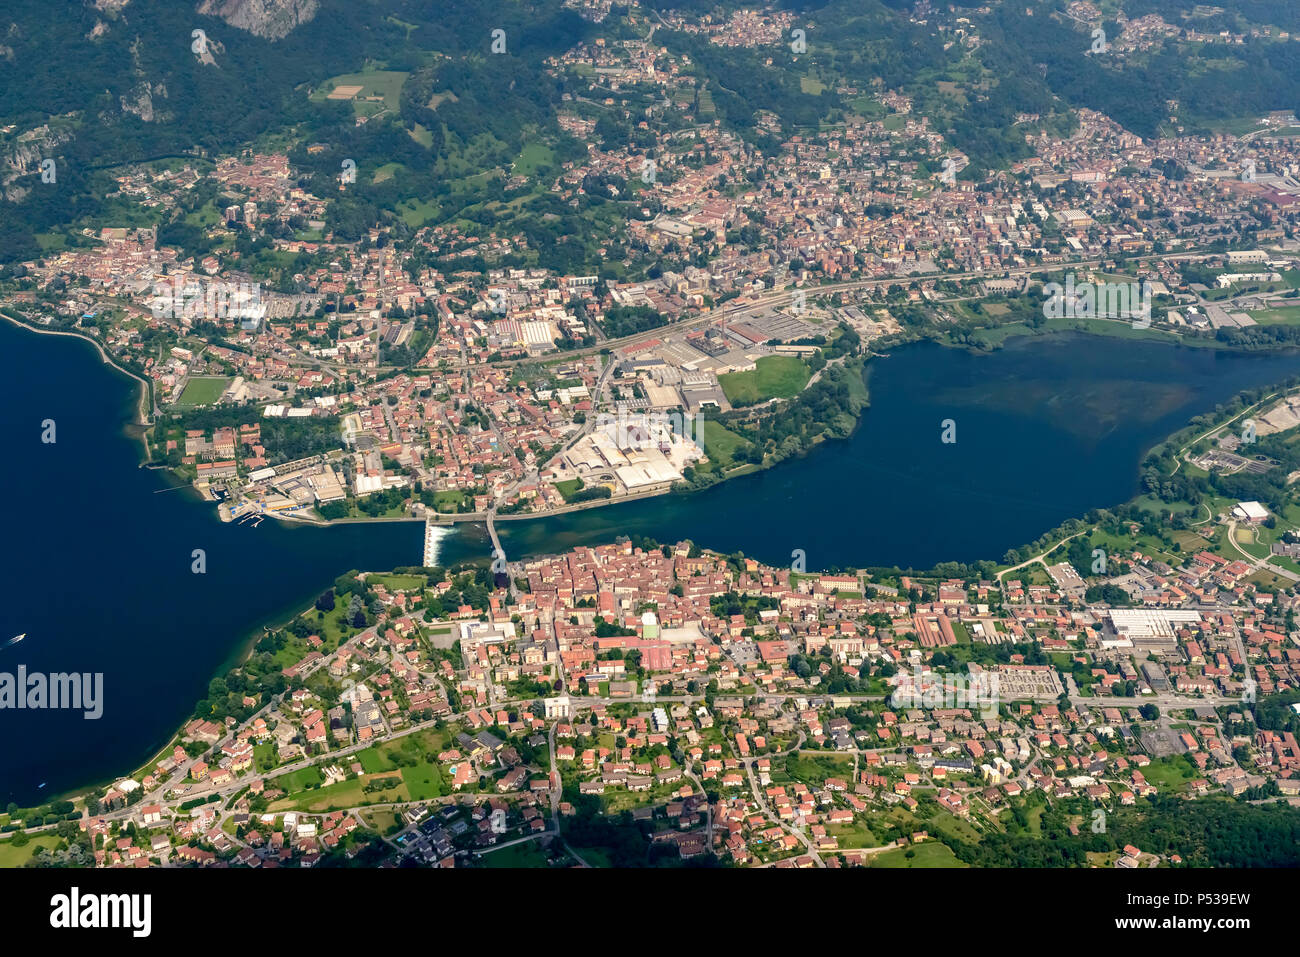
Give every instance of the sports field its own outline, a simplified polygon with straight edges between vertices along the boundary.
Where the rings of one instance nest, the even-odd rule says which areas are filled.
[[[225,377],[194,377],[189,379],[181,395],[176,404],[180,406],[198,406],[215,404],[220,398],[228,386],[231,380]]]

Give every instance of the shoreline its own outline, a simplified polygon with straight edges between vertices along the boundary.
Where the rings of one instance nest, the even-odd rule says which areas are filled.
[[[490,514],[483,512],[448,513],[431,512],[422,517],[413,515],[407,516],[353,517],[329,520],[304,517],[299,515],[268,515],[285,521],[323,527],[352,524],[357,525],[380,523],[427,522],[431,519],[435,526],[451,528],[459,524],[486,524]],[[538,520],[628,502],[645,500],[675,494],[688,494],[698,489],[684,489],[679,491],[671,487],[663,489],[569,504],[557,508],[539,512],[494,513],[491,517],[494,522]]]
[[[311,595],[287,603],[284,612],[276,612],[271,622],[255,626],[240,640],[208,679],[224,676],[243,665],[253,654],[257,643],[267,634],[285,628],[312,607]],[[149,773],[158,760],[168,754],[181,740],[181,732],[194,713],[191,706],[189,713],[169,734],[167,738],[158,748],[150,750],[145,760],[133,766],[129,772],[75,787],[51,796],[48,803],[85,799],[93,791],[125,779]],[[281,619],[280,614],[288,615]]]
[[[142,466],[149,461],[149,450],[146,432],[152,423],[146,413],[146,401],[151,397],[153,385],[150,381],[134,372],[116,363],[100,341],[82,332],[66,330],[39,328],[0,311],[0,316],[16,327],[35,334],[68,337],[81,340],[93,346],[102,362],[123,375],[139,383],[135,420],[125,423],[128,434],[135,430],[136,436],[142,447],[143,454],[139,464]]]
[[[720,471],[718,480],[708,485],[698,486],[687,483],[684,479],[660,489],[571,503],[543,511],[502,513],[498,512],[427,513],[423,516],[348,517],[339,519],[325,519],[285,513],[265,513],[283,521],[323,527],[334,525],[392,522],[428,522],[432,517],[434,525],[451,528],[459,524],[484,524],[490,520],[497,522],[539,520],[638,501],[673,495],[690,495],[714,488],[728,481],[772,469],[786,461],[807,455],[833,437],[824,434],[819,436],[806,448],[794,454],[763,464],[745,463],[732,465],[728,471]],[[870,359],[889,358],[888,354],[867,350],[862,355],[849,357],[862,360],[860,374],[864,392],[868,391],[866,373]],[[850,435],[860,426],[863,414],[871,406],[868,397],[854,416],[854,425]],[[791,401],[802,392],[792,397],[771,399],[769,403]],[[809,386],[817,379],[815,374],[809,381]]]
[[[313,515],[266,513],[270,517],[287,524],[323,528],[339,525],[429,522],[441,527],[453,528],[460,524],[486,524],[490,517],[496,522],[540,520],[669,495],[686,495],[707,490],[735,478],[768,470],[788,460],[784,459],[764,465],[747,464],[734,468],[731,473],[721,473],[717,482],[703,487],[674,485],[664,489],[570,504],[540,512],[496,513],[473,512],[369,517],[354,516],[337,519],[326,519]],[[1007,341],[1071,333],[1124,340],[1128,339],[1187,348],[1207,349],[1245,355],[1285,354],[1300,351],[1300,345],[1272,345],[1257,350],[1230,346],[1214,339],[1190,342],[1174,331],[1154,330],[1155,335],[1127,335],[1123,330],[1130,326],[1123,320],[1097,319],[1101,322],[1116,325],[1115,330],[1083,325],[1032,327],[1019,323],[1010,323],[1016,327],[986,350],[964,343],[952,342],[943,336],[933,339],[915,334],[889,344],[890,349],[926,341],[977,355],[987,355],[1005,348]],[[127,434],[134,432],[142,447],[141,468],[149,462],[150,451],[146,432],[150,424],[145,412],[145,402],[153,387],[147,380],[113,361],[99,341],[81,332],[38,328],[0,312],[14,325],[34,333],[78,338],[94,346],[102,361],[140,384],[135,421],[126,423]],[[864,378],[871,359],[890,357],[867,346],[861,358]],[[859,427],[863,411],[870,407],[869,401],[856,416],[854,431]],[[800,453],[806,455],[825,441],[824,437]],[[174,477],[181,477],[175,471],[160,465]]]
[[[324,528],[336,525],[429,522],[442,527],[453,528],[459,524],[486,524],[490,517],[496,522],[538,520],[669,495],[686,495],[707,490],[735,478],[768,470],[787,460],[783,458],[769,464],[755,465],[750,463],[734,468],[731,474],[721,473],[717,482],[703,487],[675,484],[668,488],[570,504],[540,512],[496,513],[427,513],[423,516],[410,515],[329,519],[314,516],[280,513],[266,513],[270,517],[286,523]],[[1127,335],[1121,330],[1130,326],[1126,321],[1101,318],[1094,321],[1117,324],[1116,330],[1078,325],[1035,328],[1021,323],[988,349],[950,341],[944,336],[933,339],[915,334],[889,344],[890,349],[926,341],[977,355],[987,355],[1000,350],[1012,339],[1033,338],[1071,333],[1123,340],[1127,339],[1188,348],[1208,349],[1246,355],[1286,354],[1300,351],[1300,345],[1272,345],[1257,349],[1234,347],[1213,339],[1189,342],[1177,332],[1166,330],[1150,330],[1157,335]],[[126,422],[124,431],[138,439],[142,450],[139,467],[144,467],[151,461],[147,433],[151,423],[146,413],[146,401],[152,394],[152,382],[115,362],[101,342],[83,332],[40,328],[1,312],[1,316],[17,327],[36,334],[69,337],[82,340],[94,347],[102,362],[139,384],[134,421]],[[861,357],[864,380],[871,359],[890,357],[866,346]],[[810,453],[827,439],[823,437],[794,458]],[[863,412],[871,406],[868,400],[856,417],[854,432],[859,427]],[[174,477],[180,477],[174,470],[160,465]]]
[[[251,656],[258,641],[267,633],[286,627],[300,615],[310,611],[311,599],[310,594],[286,603],[284,613],[276,613],[272,621],[250,629],[238,642],[214,673],[213,677],[220,677],[239,667]],[[186,717],[168,736],[161,745],[148,751],[149,758],[133,767],[130,772],[66,790],[50,797],[47,803],[84,800],[95,789],[149,770],[151,765],[179,742]],[[1252,409],[1281,395],[1300,391],[1300,385],[1289,388],[1275,383],[1276,391],[1229,417],[1209,431],[1216,431]],[[1041,557],[1048,555],[1078,532],[1070,534],[1063,525],[1044,530],[1043,535],[1052,539]],[[935,568],[919,569],[867,565],[857,567],[858,571],[890,571],[921,577],[937,575]],[[1170,433],[1153,445],[1152,449],[1174,441],[1191,427],[1189,422]],[[387,518],[383,519],[347,519],[323,524],[340,524],[373,521],[422,521],[414,518]],[[1031,559],[1018,565],[1008,566],[998,573],[999,581],[1005,573],[1037,560]],[[601,500],[595,503],[578,503],[573,510],[612,503]],[[647,498],[670,494],[672,489],[643,495]],[[555,513],[544,513],[540,515],[522,515],[515,518],[542,517]],[[1073,516],[1067,521],[1084,521],[1081,516]],[[384,573],[378,569],[365,569],[369,572]],[[321,583],[321,589],[329,587],[329,583]],[[497,516],[502,520],[512,516]],[[554,555],[548,551],[539,555]],[[0,835],[1,840],[9,835]]]
[[[942,347],[960,350],[979,356],[987,356],[1004,348],[1009,340],[1074,334],[1171,346],[1179,348],[1204,349],[1236,355],[1282,355],[1300,352],[1300,344],[1272,345],[1255,349],[1232,346],[1213,339],[1188,341],[1185,336],[1170,330],[1152,330],[1150,335],[1128,335],[1121,331],[1130,327],[1129,321],[1103,318],[1094,321],[1116,324],[1115,330],[1085,326],[1054,326],[1038,329],[1021,324],[1004,337],[987,349],[964,343],[953,342],[944,337],[933,339],[918,335],[888,344],[890,349],[931,341]],[[577,512],[670,495],[686,495],[709,490],[732,479],[772,469],[789,459],[784,458],[769,464],[759,465],[747,463],[722,473],[713,485],[701,487],[675,485],[669,488],[566,505],[540,512],[494,513],[495,522],[540,520]],[[334,525],[380,522],[427,522],[430,516],[351,517],[331,520],[295,515],[277,514],[271,516],[281,520],[323,527]],[[457,513],[435,513],[434,524],[449,527],[464,523],[486,523],[489,515],[483,512]],[[890,357],[890,353],[880,353],[867,347],[862,355],[864,376],[870,360]],[[791,459],[808,454],[828,439],[823,437]],[[871,406],[869,400],[856,417],[854,432],[859,427],[863,413]]]
[[[890,349],[925,341],[933,341],[946,348],[960,349],[976,355],[986,355],[1004,348],[1008,340],[1072,333],[1119,339],[1126,339],[1191,348],[1205,348],[1237,354],[1281,354],[1300,351],[1300,345],[1272,345],[1258,349],[1234,347],[1213,339],[1189,342],[1179,333],[1169,330],[1151,330],[1155,335],[1126,335],[1121,329],[1129,327],[1128,321],[1101,318],[1095,321],[1117,324],[1115,331],[1078,325],[1035,328],[1019,323],[1008,324],[1018,326],[986,350],[970,344],[949,341],[946,336],[933,339],[915,334],[889,344]],[[706,490],[734,478],[768,470],[787,460],[783,458],[770,464],[756,465],[750,463],[734,468],[731,474],[721,473],[717,482],[703,487],[674,485],[664,489],[570,504],[540,512],[493,513],[493,521],[520,521],[545,519],[572,513],[675,494],[685,495]],[[126,432],[139,440],[142,450],[139,466],[143,467],[151,460],[147,432],[152,423],[146,414],[145,401],[152,393],[152,382],[117,364],[98,340],[82,332],[39,328],[0,312],[2,316],[16,326],[36,334],[61,336],[81,339],[94,347],[102,362],[139,383],[135,420],[126,424]],[[430,515],[412,515],[326,519],[316,516],[267,512],[268,517],[287,523],[318,527],[354,524],[408,522],[429,522]],[[433,524],[450,528],[460,524],[486,523],[490,516],[484,512],[454,513],[433,512]],[[868,344],[861,355],[864,378],[870,359],[889,358],[889,353],[876,352]],[[800,454],[805,455],[826,441],[824,436]],[[856,417],[854,431],[860,425],[862,412],[871,405],[868,401]],[[173,469],[165,469],[174,477],[180,477]]]

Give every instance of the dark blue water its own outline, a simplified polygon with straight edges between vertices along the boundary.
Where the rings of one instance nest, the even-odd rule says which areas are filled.
[[[28,640],[0,651],[0,670],[104,672],[104,717],[88,722],[77,712],[0,710],[0,802],[34,803],[70,789],[130,772],[164,743],[216,675],[262,625],[281,621],[350,568],[381,569],[420,563],[423,526],[405,523],[306,528],[266,521],[258,528],[225,524],[186,491],[168,491],[165,474],[137,468],[141,446],[123,430],[135,405],[136,385],[100,362],[89,343],[35,334],[0,325],[0,440],[6,453],[0,483],[6,547],[0,553],[0,643],[23,631]],[[939,561],[996,558],[1071,516],[1128,499],[1136,490],[1138,460],[1150,445],[1242,388],[1300,374],[1300,356],[1227,356],[1199,350],[1072,335],[1019,340],[988,358],[927,345],[903,348],[870,369],[872,404],[853,438],[703,493],[661,498],[537,521],[500,524],[510,558],[640,533],[667,542],[683,539],[785,565],[799,547],[811,568],[853,564],[931,565]],[[442,545],[441,562],[487,555],[482,526],[460,526]],[[58,443],[41,444],[41,421],[55,419]],[[957,443],[941,443],[941,419],[955,419]],[[191,573],[192,549],[206,551],[207,574]]]
[[[0,644],[25,631],[25,641],[0,650],[0,671],[104,672],[104,717],[86,721],[79,712],[0,710],[0,804],[45,801],[61,790],[130,772],[165,741],[201,696],[209,680],[262,624],[280,622],[347,570],[422,564],[422,523],[306,528],[265,520],[258,528],[220,523],[215,509],[185,490],[157,492],[174,483],[163,472],[139,469],[141,445],[123,431],[133,414],[138,385],[102,363],[91,344],[77,339],[38,335],[0,321],[0,442],[5,454],[0,483],[6,546],[0,552]],[[469,532],[448,546],[448,561],[462,558],[457,545],[486,553],[487,547]],[[205,550],[207,574],[191,573],[193,549]],[[55,421],[57,442],[41,443],[42,422]]]
[[[1244,388],[1273,383],[1300,372],[1300,355],[1243,355],[1071,333],[1012,339],[996,354],[977,355],[928,343],[904,347],[868,367],[871,405],[850,440],[826,443],[805,457],[690,495],[639,501],[552,519],[500,524],[508,556],[607,540],[616,534],[642,535],[667,543],[689,538],[705,546],[788,566],[795,548],[804,550],[808,568],[880,565],[924,569],[944,561],[1000,560],[1008,549],[1026,544],[1070,517],[1127,501],[1138,492],[1140,459],[1153,445]],[[942,443],[942,422],[954,420],[956,443]]]

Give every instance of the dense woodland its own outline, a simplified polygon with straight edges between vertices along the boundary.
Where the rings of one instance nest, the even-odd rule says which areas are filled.
[[[1131,843],[1146,852],[1163,855],[1179,854],[1185,866],[1238,868],[1257,867],[1294,867],[1300,864],[1300,811],[1283,805],[1257,806],[1220,798],[1191,801],[1161,796],[1142,806],[1118,808],[1106,815],[1104,832],[1094,833],[1088,822],[1092,820],[1092,804],[1080,799],[1059,801],[1046,809],[1041,820],[1041,836],[1031,833],[1026,822],[1019,833],[986,833],[977,845],[949,837],[944,839],[961,860],[980,867],[1038,867],[1089,866],[1088,853],[1110,854]],[[1085,822],[1076,836],[1069,831],[1071,820]]]

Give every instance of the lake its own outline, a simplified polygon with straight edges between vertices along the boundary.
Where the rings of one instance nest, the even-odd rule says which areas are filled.
[[[420,563],[423,526],[417,522],[306,528],[267,520],[258,527],[220,523],[214,510],[158,472],[139,468],[140,445],[123,427],[133,413],[137,385],[102,363],[88,342],[24,332],[5,322],[0,325],[0,439],[8,453],[0,482],[7,546],[1,558],[0,642],[26,631],[26,641],[0,650],[0,671],[104,673],[104,717],[85,721],[79,711],[0,710],[0,803],[28,804],[130,771],[165,743],[216,674],[235,659],[254,630],[285,619],[349,569],[381,569]],[[1137,462],[1148,447],[1241,389],[1300,374],[1300,355],[1242,356],[1142,342],[1066,334],[1013,340],[989,357],[923,344],[903,348],[870,366],[871,405],[852,439],[825,444],[806,457],[692,495],[674,495],[533,521],[500,523],[505,550],[512,559],[636,533],[668,543],[689,537],[701,545],[784,565],[802,548],[810,569],[856,564],[927,567],[944,560],[995,559],[1072,516],[1125,501],[1137,491]],[[483,527],[464,525],[445,532],[439,562],[488,556]],[[193,549],[206,553],[206,574],[192,573]],[[56,443],[40,441],[45,419],[56,422]],[[956,443],[940,441],[945,418],[955,423]]]
[[[217,672],[234,659],[252,630],[284,619],[348,570],[421,564],[423,525],[417,522],[309,528],[267,520],[258,527],[221,523],[214,508],[158,471],[138,468],[142,445],[124,431],[134,412],[138,384],[102,363],[92,345],[79,339],[33,334],[0,321],[0,393],[7,413],[0,417],[0,440],[7,451],[0,487],[7,546],[0,555],[0,644],[25,631],[27,639],[0,650],[0,671],[104,673],[104,715],[88,721],[79,712],[0,709],[0,804],[44,800],[62,790],[130,771],[166,741]],[[447,561],[460,560],[457,548],[489,549],[468,530],[450,538]],[[195,548],[205,551],[206,574],[191,572]],[[43,420],[55,422],[55,443],[41,442]]]
[[[527,522],[499,524],[508,557],[608,540],[618,534],[647,536],[666,543],[688,538],[708,547],[745,554],[775,565],[789,565],[795,549],[804,550],[808,569],[870,565],[929,568],[942,561],[1000,560],[1008,549],[1026,544],[1068,518],[1126,501],[1138,493],[1140,460],[1152,446],[1244,388],[1277,382],[1300,372],[1300,355],[1227,354],[1213,350],[1068,333],[1010,339],[1004,349],[985,356],[925,343],[900,348],[867,368],[871,405],[850,440],[826,443],[805,457],[689,495],[677,495]],[[944,420],[952,420],[954,443],[942,442]]]

